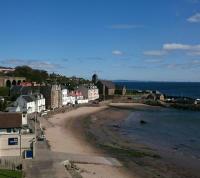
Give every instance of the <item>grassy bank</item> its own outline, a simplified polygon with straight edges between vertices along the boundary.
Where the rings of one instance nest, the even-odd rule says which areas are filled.
[[[22,172],[20,171],[16,171],[8,170],[0,169],[0,178],[22,178]]]

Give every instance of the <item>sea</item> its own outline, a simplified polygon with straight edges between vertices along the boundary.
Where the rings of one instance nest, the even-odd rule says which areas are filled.
[[[123,81],[115,81],[114,83],[117,85],[121,86],[125,86],[128,88],[126,89],[143,90],[157,90],[165,94],[170,96],[174,96],[189,97],[195,99],[200,98],[200,82],[141,82]]]
[[[166,155],[176,160],[180,158],[180,160],[182,159],[192,166],[193,163],[199,170],[200,166],[200,111],[195,111],[181,110],[169,108],[161,108],[157,109],[153,108],[155,109],[150,109],[134,111],[128,116],[122,124],[121,130],[122,134],[134,141],[138,142],[158,151],[164,155]],[[116,84],[125,85],[130,89],[149,90],[158,90],[164,93],[169,95],[180,96],[185,96],[195,98],[200,98],[200,83],[195,83],[155,82],[120,82]],[[146,124],[141,124],[140,121],[142,120],[146,121]]]

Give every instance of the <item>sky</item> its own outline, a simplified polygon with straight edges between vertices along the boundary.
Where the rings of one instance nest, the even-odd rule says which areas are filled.
[[[46,70],[49,72],[54,72],[68,76],[76,76],[90,79],[93,73],[97,73],[99,77],[103,79],[118,80],[122,79],[129,80],[152,81],[193,81],[200,82],[200,0],[0,0],[0,66],[13,67],[20,65],[27,65],[33,68]]]

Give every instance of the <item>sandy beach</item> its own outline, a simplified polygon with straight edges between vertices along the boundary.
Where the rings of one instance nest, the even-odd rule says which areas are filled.
[[[90,160],[86,162],[76,162],[75,164],[81,172],[79,172],[79,176],[85,178],[161,178],[197,178],[198,173],[182,167],[180,162],[172,162],[172,160],[167,160],[161,157],[159,152],[139,143],[130,141],[127,137],[120,132],[120,124],[133,112],[139,110],[141,111],[150,109],[156,110],[162,108],[147,105],[130,103],[112,103],[108,106],[88,107],[83,107],[67,112],[54,115],[46,119],[42,119],[41,123],[45,130],[46,137],[49,143],[51,150],[56,153],[61,153],[85,156]],[[117,166],[102,164],[93,164],[94,158],[99,156],[107,158],[110,157],[114,158],[119,161],[122,166]],[[71,177],[76,178],[76,175]]]
[[[51,150],[56,152],[60,152],[67,153],[94,156],[104,155],[105,154],[98,149],[94,148],[91,144],[84,140],[80,134],[81,127],[77,126],[75,129],[73,124],[75,120],[79,119],[84,118],[83,116],[92,114],[106,109],[108,106],[103,106],[99,107],[81,107],[75,110],[68,112],[57,114],[47,119],[43,119],[41,123],[45,130],[46,137],[50,145]],[[81,176],[85,178],[122,178],[137,178],[137,176],[132,174],[130,175],[123,166],[121,167],[117,167],[105,165],[97,164],[76,164],[79,168],[83,170]]]

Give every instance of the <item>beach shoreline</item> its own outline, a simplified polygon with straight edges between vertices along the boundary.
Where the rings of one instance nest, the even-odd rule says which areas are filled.
[[[79,125],[74,128],[74,121],[78,119],[82,119],[91,114],[103,110],[107,108],[107,106],[101,106],[99,107],[81,107],[71,111],[54,115],[41,121],[42,126],[45,130],[46,137],[50,146],[51,151],[55,152],[71,154],[75,155],[88,156],[92,158],[96,156],[103,156],[108,157],[100,149],[96,149],[92,144],[85,141],[83,135],[79,134],[82,129],[83,128]],[[121,167],[112,166],[101,164],[82,164],[76,163],[76,165],[81,171],[80,176],[84,178],[98,178],[100,177],[105,178],[109,177],[110,178],[139,178],[135,175],[131,175],[125,170],[123,166]]]
[[[55,115],[49,118],[48,117],[48,122],[52,124],[49,128],[47,123],[43,123],[46,128],[46,135],[52,150],[55,151],[68,153],[81,154],[95,156],[97,155],[110,156],[117,158],[123,165],[123,167],[119,168],[102,165],[84,164],[77,164],[77,166],[86,171],[80,174],[83,177],[119,177],[130,178],[128,177],[137,178],[142,177],[148,178],[152,177],[157,178],[157,177],[170,178],[184,178],[189,176],[192,177],[197,178],[189,172],[180,170],[174,165],[170,165],[170,163],[160,157],[159,153],[144,145],[137,143],[130,142],[126,137],[126,135],[119,133],[120,125],[129,114],[135,110],[158,109],[161,107],[146,106],[148,105],[129,103],[113,103],[109,106],[91,107],[82,107],[72,111]],[[62,137],[65,141],[61,144],[58,138]],[[90,173],[92,172],[96,175]]]

